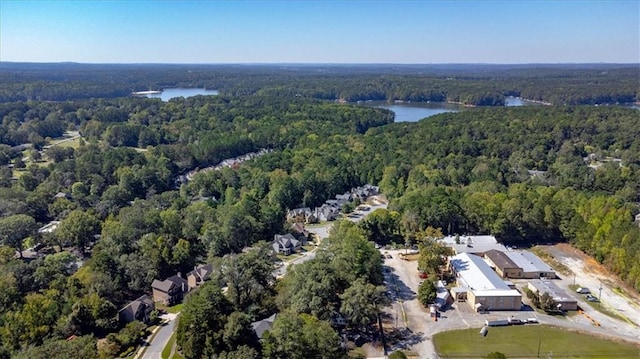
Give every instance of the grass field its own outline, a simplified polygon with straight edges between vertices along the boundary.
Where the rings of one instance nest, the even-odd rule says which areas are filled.
[[[640,345],[611,341],[589,335],[544,325],[526,325],[524,326],[496,327],[489,328],[487,337],[480,336],[478,328],[443,332],[433,336],[434,345],[441,358],[485,358],[490,352],[501,352],[508,358],[546,358],[551,355],[555,358],[640,358]]]

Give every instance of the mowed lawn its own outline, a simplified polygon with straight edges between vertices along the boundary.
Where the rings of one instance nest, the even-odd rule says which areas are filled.
[[[441,358],[485,358],[490,352],[501,352],[508,358],[539,358],[548,358],[550,354],[554,358],[640,358],[640,346],[621,342],[610,341],[589,335],[544,325],[525,325],[523,326],[497,327],[490,327],[486,337],[479,335],[480,328],[450,331],[439,333],[433,336],[434,345]]]

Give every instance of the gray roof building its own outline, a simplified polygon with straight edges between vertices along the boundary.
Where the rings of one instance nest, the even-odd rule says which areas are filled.
[[[254,331],[259,339],[262,339],[264,332],[271,330],[277,314],[273,314],[273,315],[269,317],[259,321],[254,322],[251,324]]]

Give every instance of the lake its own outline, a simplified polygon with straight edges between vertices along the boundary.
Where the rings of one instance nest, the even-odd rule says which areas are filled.
[[[184,98],[200,95],[217,95],[220,93],[216,90],[210,90],[199,88],[168,88],[163,90],[161,94],[148,94],[144,96],[151,98],[160,98],[161,100],[166,102],[173,98],[182,97],[186,97]]]
[[[519,97],[506,97],[505,100],[505,106],[509,107],[524,106],[535,106],[542,105],[540,104],[542,103],[525,100]]]
[[[387,102],[368,102],[364,105],[379,108],[389,109],[395,113],[395,122],[415,122],[428,117],[442,113],[463,111],[465,107],[458,104],[454,104],[443,102],[439,102],[421,103],[417,102],[407,103],[398,103],[390,104]],[[505,100],[505,106],[513,107],[518,106],[538,106],[542,104],[530,101],[529,101],[516,97],[507,97]]]
[[[415,122],[428,117],[442,113],[451,112],[457,112],[463,109],[463,106],[441,102],[421,103],[398,103],[390,104],[386,102],[369,102],[364,105],[379,108],[389,109],[395,113],[395,122]]]

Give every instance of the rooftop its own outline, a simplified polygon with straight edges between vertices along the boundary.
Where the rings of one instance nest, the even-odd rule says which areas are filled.
[[[559,302],[576,302],[575,298],[569,296],[564,290],[560,288],[554,283],[550,281],[545,281],[537,279],[528,282],[537,289],[540,294],[542,294],[547,291],[554,301]]]
[[[517,265],[522,268],[524,272],[556,272],[551,267],[537,256],[531,252],[527,251],[513,251],[504,253]]]
[[[507,251],[506,247],[498,242],[494,236],[488,235],[481,235],[479,236],[447,236],[441,239],[444,244],[454,249],[455,253],[485,253],[491,250]]]
[[[450,258],[450,262],[459,276],[460,284],[475,291],[492,290],[511,290],[508,286],[492,269],[483,259],[475,255],[466,253],[460,253]]]
[[[502,269],[506,269],[521,268],[522,266],[518,264],[514,261],[504,252],[493,249],[485,252],[485,256],[489,258],[496,266]]]

